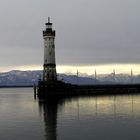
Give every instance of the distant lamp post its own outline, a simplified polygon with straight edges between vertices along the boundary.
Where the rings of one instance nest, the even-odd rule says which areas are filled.
[[[97,82],[97,73],[95,68],[95,75],[94,73],[95,81],[95,85]]]
[[[116,76],[115,69],[113,69],[113,79],[114,83],[116,80]]]
[[[77,77],[79,77],[79,73],[77,69]]]
[[[78,76],[79,78],[79,73],[77,69],[77,84],[79,83]]]
[[[131,68],[131,77],[130,75],[131,79],[131,84],[133,84],[133,70]]]

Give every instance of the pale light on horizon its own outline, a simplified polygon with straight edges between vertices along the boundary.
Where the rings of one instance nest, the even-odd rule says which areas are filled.
[[[57,69],[58,73],[62,73],[75,74],[77,73],[77,69],[79,73],[84,73],[88,75],[93,75],[95,72],[96,69],[96,73],[99,74],[106,74],[113,73],[114,69],[115,71],[115,73],[118,74],[120,73],[127,74],[131,73],[131,69],[132,70],[134,75],[136,75],[140,74],[140,64],[103,64],[105,65],[101,64],[103,65],[89,65],[73,66],[58,66]]]
[[[115,73],[118,74],[120,73],[127,74],[131,73],[131,69],[133,70],[133,74],[136,75],[140,74],[140,64],[103,64],[101,65],[76,65],[78,66],[74,65],[75,66],[69,65],[58,65],[57,68],[57,73],[73,74],[76,75],[78,69],[79,74],[80,73],[81,73],[89,75],[93,75],[95,72],[96,69],[97,74],[106,74],[113,73],[113,70],[115,70]],[[5,67],[1,67],[0,70],[0,72],[5,72],[13,70],[19,70],[23,71],[30,70],[30,71],[37,70],[43,70],[43,66],[39,65],[27,65],[25,66]]]

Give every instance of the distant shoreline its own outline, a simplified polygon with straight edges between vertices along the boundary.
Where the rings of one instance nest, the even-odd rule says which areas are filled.
[[[26,85],[28,86],[24,85],[19,86],[17,85],[10,85],[12,86],[8,85],[3,85],[5,86],[0,86],[0,88],[29,88],[34,86],[32,85],[28,85],[30,86]]]

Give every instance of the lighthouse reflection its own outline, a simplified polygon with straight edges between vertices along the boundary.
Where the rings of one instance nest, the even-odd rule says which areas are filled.
[[[92,132],[90,132],[94,129],[95,134],[102,133],[102,134],[107,136],[108,137],[110,136],[108,132],[105,133],[104,130],[106,130],[106,123],[110,126],[112,126],[112,122],[113,122],[114,128],[110,127],[108,127],[108,128],[112,134],[117,133],[116,128],[120,128],[120,124],[128,121],[128,128],[130,122],[130,125],[135,124],[135,120],[136,121],[140,120],[140,96],[138,95],[113,95],[111,96],[97,96],[79,97],[63,99],[59,100],[39,101],[39,109],[44,121],[45,139],[48,140],[58,140],[70,138],[75,140],[75,136],[78,139],[86,139],[86,136],[90,135],[92,138]],[[100,139],[104,139],[101,135],[97,135]],[[121,126],[124,131],[125,127],[126,126]],[[86,129],[85,128],[89,130],[90,131],[82,131]],[[80,126],[82,121],[82,124],[85,126]],[[133,126],[129,126],[131,127],[135,127],[135,125]],[[124,134],[121,135],[125,135],[125,132]],[[93,136],[94,139],[94,134]],[[113,135],[112,138],[113,140]]]
[[[60,100],[48,100],[46,101],[39,101],[39,108],[41,115],[43,115],[44,122],[45,126],[45,136],[46,140],[57,140],[57,114],[58,106],[60,103],[61,105]]]

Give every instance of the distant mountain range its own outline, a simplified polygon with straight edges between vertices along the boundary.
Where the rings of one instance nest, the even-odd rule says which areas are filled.
[[[96,81],[94,75],[88,76],[87,76],[80,74],[81,75],[77,77],[76,75],[70,75],[62,74],[58,74],[58,79],[63,81],[67,83],[83,85],[103,84],[118,84],[135,83],[140,83],[140,75],[138,75],[131,77],[130,75],[126,74],[119,74],[115,75],[115,77],[111,74],[98,75],[96,79]],[[15,70],[8,72],[0,73],[0,86],[31,86],[38,83],[38,81],[42,76],[42,71],[22,71]]]

